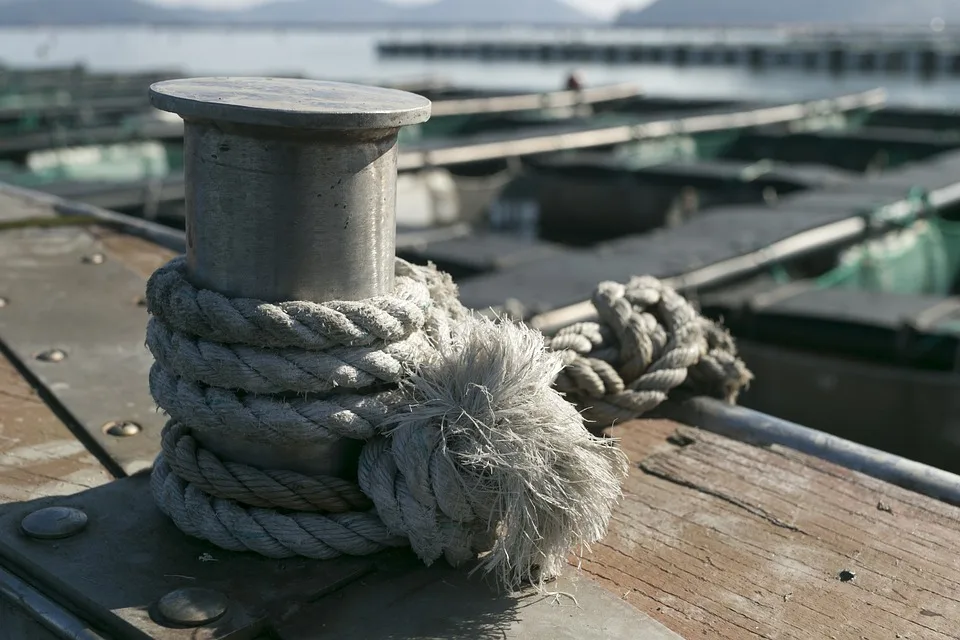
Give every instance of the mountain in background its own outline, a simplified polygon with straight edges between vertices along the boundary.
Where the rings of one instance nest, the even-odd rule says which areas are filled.
[[[0,26],[51,25],[162,24],[262,24],[280,25],[339,24],[460,24],[467,25],[490,24],[585,24],[597,21],[560,0],[442,0],[429,4],[400,6],[377,0],[279,0],[247,9],[218,11],[161,7],[142,0],[0,0]]]
[[[508,23],[529,24],[580,24],[593,21],[587,15],[558,0],[440,0],[431,4],[399,6],[375,0],[285,0],[254,7],[245,11],[235,12],[235,18],[241,22],[296,23],[307,22],[417,24],[504,24]]]
[[[222,12],[227,19],[245,23],[293,24],[298,23],[364,23],[384,15],[385,12],[391,12],[394,7],[383,3],[378,0],[283,0],[252,7],[246,10]]]
[[[433,22],[478,24],[494,22],[504,24],[580,24],[597,21],[560,0],[442,0],[433,4],[408,7],[393,7],[397,22],[413,22],[424,24]]]
[[[174,14],[179,21],[195,21],[204,19],[208,12],[189,9],[172,10],[136,0],[0,0],[0,26],[38,25],[42,24],[73,25],[92,25],[110,23],[158,22],[169,20]]]
[[[658,0],[644,8],[623,12],[616,22],[621,25],[638,26],[676,26],[695,27],[771,25],[775,24],[869,26],[887,25],[898,26],[927,26],[936,18],[944,20],[947,26],[960,24],[960,0],[807,0],[803,2],[792,2],[788,0]]]

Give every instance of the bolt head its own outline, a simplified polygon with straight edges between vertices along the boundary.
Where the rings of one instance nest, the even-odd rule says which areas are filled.
[[[66,352],[60,349],[54,348],[42,352],[36,355],[36,359],[43,362],[58,363],[66,359],[67,355]]]
[[[212,622],[223,616],[226,612],[229,604],[226,596],[215,590],[203,588],[181,588],[166,594],[157,602],[157,611],[163,619],[163,623],[170,625],[189,627],[198,627]]]
[[[49,540],[69,537],[83,530],[87,526],[88,518],[83,511],[70,507],[55,507],[40,508],[24,517],[21,522],[21,529],[24,534],[34,539]]]
[[[83,257],[82,261],[87,264],[98,265],[103,264],[106,260],[106,256],[102,253],[95,253],[90,255]]]
[[[137,435],[142,431],[142,427],[137,423],[129,421],[112,421],[105,424],[102,429],[105,434],[116,437],[127,437]]]

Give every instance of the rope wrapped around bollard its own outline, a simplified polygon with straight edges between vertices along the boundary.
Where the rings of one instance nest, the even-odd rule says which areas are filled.
[[[732,400],[751,379],[726,332],[694,310],[680,295],[653,278],[638,278],[628,284],[602,283],[593,298],[600,321],[571,326],[549,339],[522,325],[486,320],[462,307],[449,275],[397,259],[394,295],[360,301],[271,303],[229,297],[191,285],[183,257],[159,269],[149,280],[147,344],[156,359],[150,375],[151,393],[169,418],[151,480],[156,503],[184,532],[230,550],[253,551],[269,557],[361,555],[408,544],[428,565],[442,556],[456,566],[480,557],[480,566],[508,586],[559,574],[571,549],[602,539],[627,470],[627,459],[612,439],[593,436],[584,426],[584,416],[606,423],[640,417],[678,388]],[[357,481],[260,468],[219,459],[199,443],[205,438],[238,440],[270,446],[349,438],[363,441]]]

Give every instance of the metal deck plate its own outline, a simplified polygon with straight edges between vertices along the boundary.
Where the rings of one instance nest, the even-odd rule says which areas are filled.
[[[144,293],[144,280],[104,254],[102,244],[79,228],[29,229],[6,231],[0,247],[0,295],[8,301],[0,310],[0,342],[64,421],[101,450],[96,452],[114,473],[131,473],[149,466],[159,449],[159,433],[164,421],[148,391],[147,377],[153,358],[144,345],[147,311],[137,303]],[[119,437],[103,433],[107,424],[120,421],[134,422],[142,428],[138,434]]]
[[[145,475],[140,474],[75,495],[0,506],[0,562],[21,573],[49,597],[54,597],[117,640],[132,638],[179,639],[252,638],[266,632],[281,640],[296,640],[405,638],[413,640],[440,638],[520,638],[532,640],[571,640],[610,639],[679,640],[683,639],[586,578],[568,577],[547,586],[548,594],[517,596],[496,595],[479,577],[469,577],[467,571],[450,569],[442,562],[428,569],[407,551],[389,552],[371,557],[316,561],[297,559],[275,561],[252,554],[230,553],[184,535],[152,504]],[[213,589],[227,598],[227,612],[218,620],[201,628],[171,628],[158,624],[151,615],[163,595],[180,588]],[[29,539],[19,531],[22,518],[37,509],[55,505],[78,508],[88,514],[88,527],[70,538],[47,541]]]

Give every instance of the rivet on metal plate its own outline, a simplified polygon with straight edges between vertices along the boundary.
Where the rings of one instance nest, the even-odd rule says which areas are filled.
[[[67,355],[63,350],[54,348],[46,350],[36,355],[35,358],[40,361],[45,362],[58,363],[66,359]]]
[[[190,587],[179,589],[166,594],[157,602],[157,610],[162,619],[157,621],[162,624],[190,627],[198,627],[215,621],[226,613],[228,606],[228,599],[221,593],[211,589]]]
[[[107,423],[103,427],[103,432],[108,435],[116,437],[127,437],[139,434],[143,430],[139,424],[129,421],[112,421]]]
[[[21,529],[24,534],[31,538],[47,540],[66,538],[82,531],[88,523],[88,517],[84,512],[78,509],[69,507],[58,507],[54,506],[40,509],[33,512],[24,517],[21,522]]]

